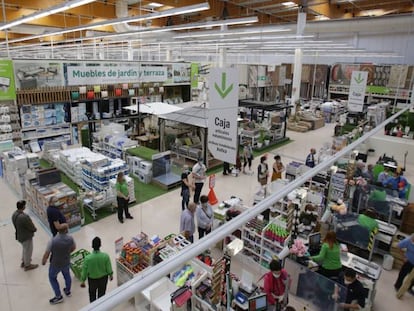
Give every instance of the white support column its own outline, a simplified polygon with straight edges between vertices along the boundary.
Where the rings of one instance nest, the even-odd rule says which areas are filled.
[[[296,101],[300,98],[301,75],[302,69],[302,60],[303,54],[302,49],[296,47],[295,52],[294,65],[294,69],[292,85],[292,92],[291,103],[294,105]],[[297,31],[296,36],[302,36],[306,25],[306,13],[299,12],[298,16],[297,25]]]
[[[225,67],[227,55],[227,49],[225,48],[220,48],[219,53],[219,58],[218,67],[222,68]]]
[[[133,59],[133,51],[132,42],[130,41],[128,41],[127,54],[127,59],[130,61],[134,60]]]
[[[172,59],[172,50],[169,48],[167,48],[166,53],[166,61],[171,61]]]

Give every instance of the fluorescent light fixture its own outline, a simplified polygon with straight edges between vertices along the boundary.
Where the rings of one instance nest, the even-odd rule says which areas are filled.
[[[287,29],[281,28],[279,29],[269,29],[245,30],[247,29],[228,31],[218,31],[220,32],[214,31],[193,32],[191,33],[174,36],[174,39],[190,38],[197,37],[221,36],[238,35],[252,34],[259,33],[257,34],[264,33],[269,33],[286,32],[291,31],[291,29]]]
[[[0,26],[0,30],[11,28],[24,23],[27,23],[34,20],[51,15],[70,9],[90,3],[97,0],[73,0],[49,8],[49,9],[39,11],[26,16],[22,17],[11,22]]]
[[[190,23],[181,25],[173,26],[169,26],[158,28],[154,28],[143,30],[133,31],[127,32],[102,35],[91,37],[97,39],[101,39],[113,37],[125,36],[142,34],[157,33],[172,31],[200,28],[218,27],[217,26],[229,25],[248,24],[258,22],[257,16],[250,17],[240,18],[221,20],[196,23]]]
[[[152,2],[148,4],[147,3],[146,7],[155,8],[159,8],[163,6],[164,5],[156,2]]]
[[[292,6],[297,4],[291,1],[287,1],[287,2],[280,3],[284,6]]]
[[[385,14],[385,10],[383,9],[372,9],[370,10],[364,10],[360,12],[360,15],[363,16],[381,16]]]
[[[63,34],[106,26],[124,23],[131,22],[138,22],[153,19],[185,14],[206,10],[210,8],[208,2],[187,6],[180,8],[176,8],[159,12],[153,12],[146,15],[139,16],[135,16],[113,19],[95,23],[82,26],[74,27],[67,28],[59,31],[25,37],[8,41],[10,43],[22,42],[24,41],[42,38],[51,36],[55,36]],[[6,44],[5,42],[1,42],[0,44]]]

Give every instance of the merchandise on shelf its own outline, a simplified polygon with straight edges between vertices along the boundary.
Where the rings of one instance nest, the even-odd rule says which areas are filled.
[[[128,242],[124,244],[119,257],[117,260],[118,278],[118,285],[132,278],[134,274],[138,273],[148,267],[153,266],[175,254],[184,247],[183,241],[185,240],[187,246],[191,244],[183,238],[181,235],[171,235],[161,240],[158,236],[156,236],[149,238],[147,234],[142,232],[135,236]]]
[[[56,166],[71,178],[76,183],[80,186],[88,190],[92,190],[97,192],[101,192],[112,188],[111,185],[110,180],[116,179],[118,173],[121,172],[128,175],[128,167],[124,160],[118,159],[111,159],[101,154],[90,151],[88,148],[83,147],[81,148],[77,148],[62,150],[58,152],[58,155],[55,159]],[[133,188],[130,187],[130,193],[132,197],[134,192]],[[136,200],[134,198],[131,202]]]
[[[20,146],[21,144],[21,138],[20,119],[17,107],[15,101],[2,101],[0,104],[0,147],[2,151],[12,149],[14,144]]]
[[[102,125],[100,131],[94,134],[93,150],[97,152],[101,153],[111,158],[125,158],[125,151],[130,148],[134,148],[138,146],[138,142],[134,140],[128,139],[123,125],[114,123],[110,123],[107,125]]]

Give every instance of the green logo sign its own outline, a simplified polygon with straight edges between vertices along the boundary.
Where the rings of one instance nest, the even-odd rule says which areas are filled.
[[[361,73],[359,73],[357,78],[356,76],[354,79],[358,84],[359,84],[364,81],[364,78],[361,77]]]
[[[215,82],[214,86],[217,91],[222,99],[223,99],[231,92],[233,88],[233,84],[231,84],[227,89],[226,86],[226,73],[222,73],[221,84],[221,89]]]

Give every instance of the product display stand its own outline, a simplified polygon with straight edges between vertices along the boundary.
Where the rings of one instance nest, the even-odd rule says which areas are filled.
[[[61,210],[65,217],[71,231],[80,229],[81,223],[81,215],[76,192],[61,182],[44,186],[40,186],[36,179],[26,179],[25,184],[26,192],[27,196],[26,200],[28,205],[41,221],[46,228],[49,228],[49,225],[46,211],[51,197],[54,196],[58,198],[58,202],[62,204]]]

